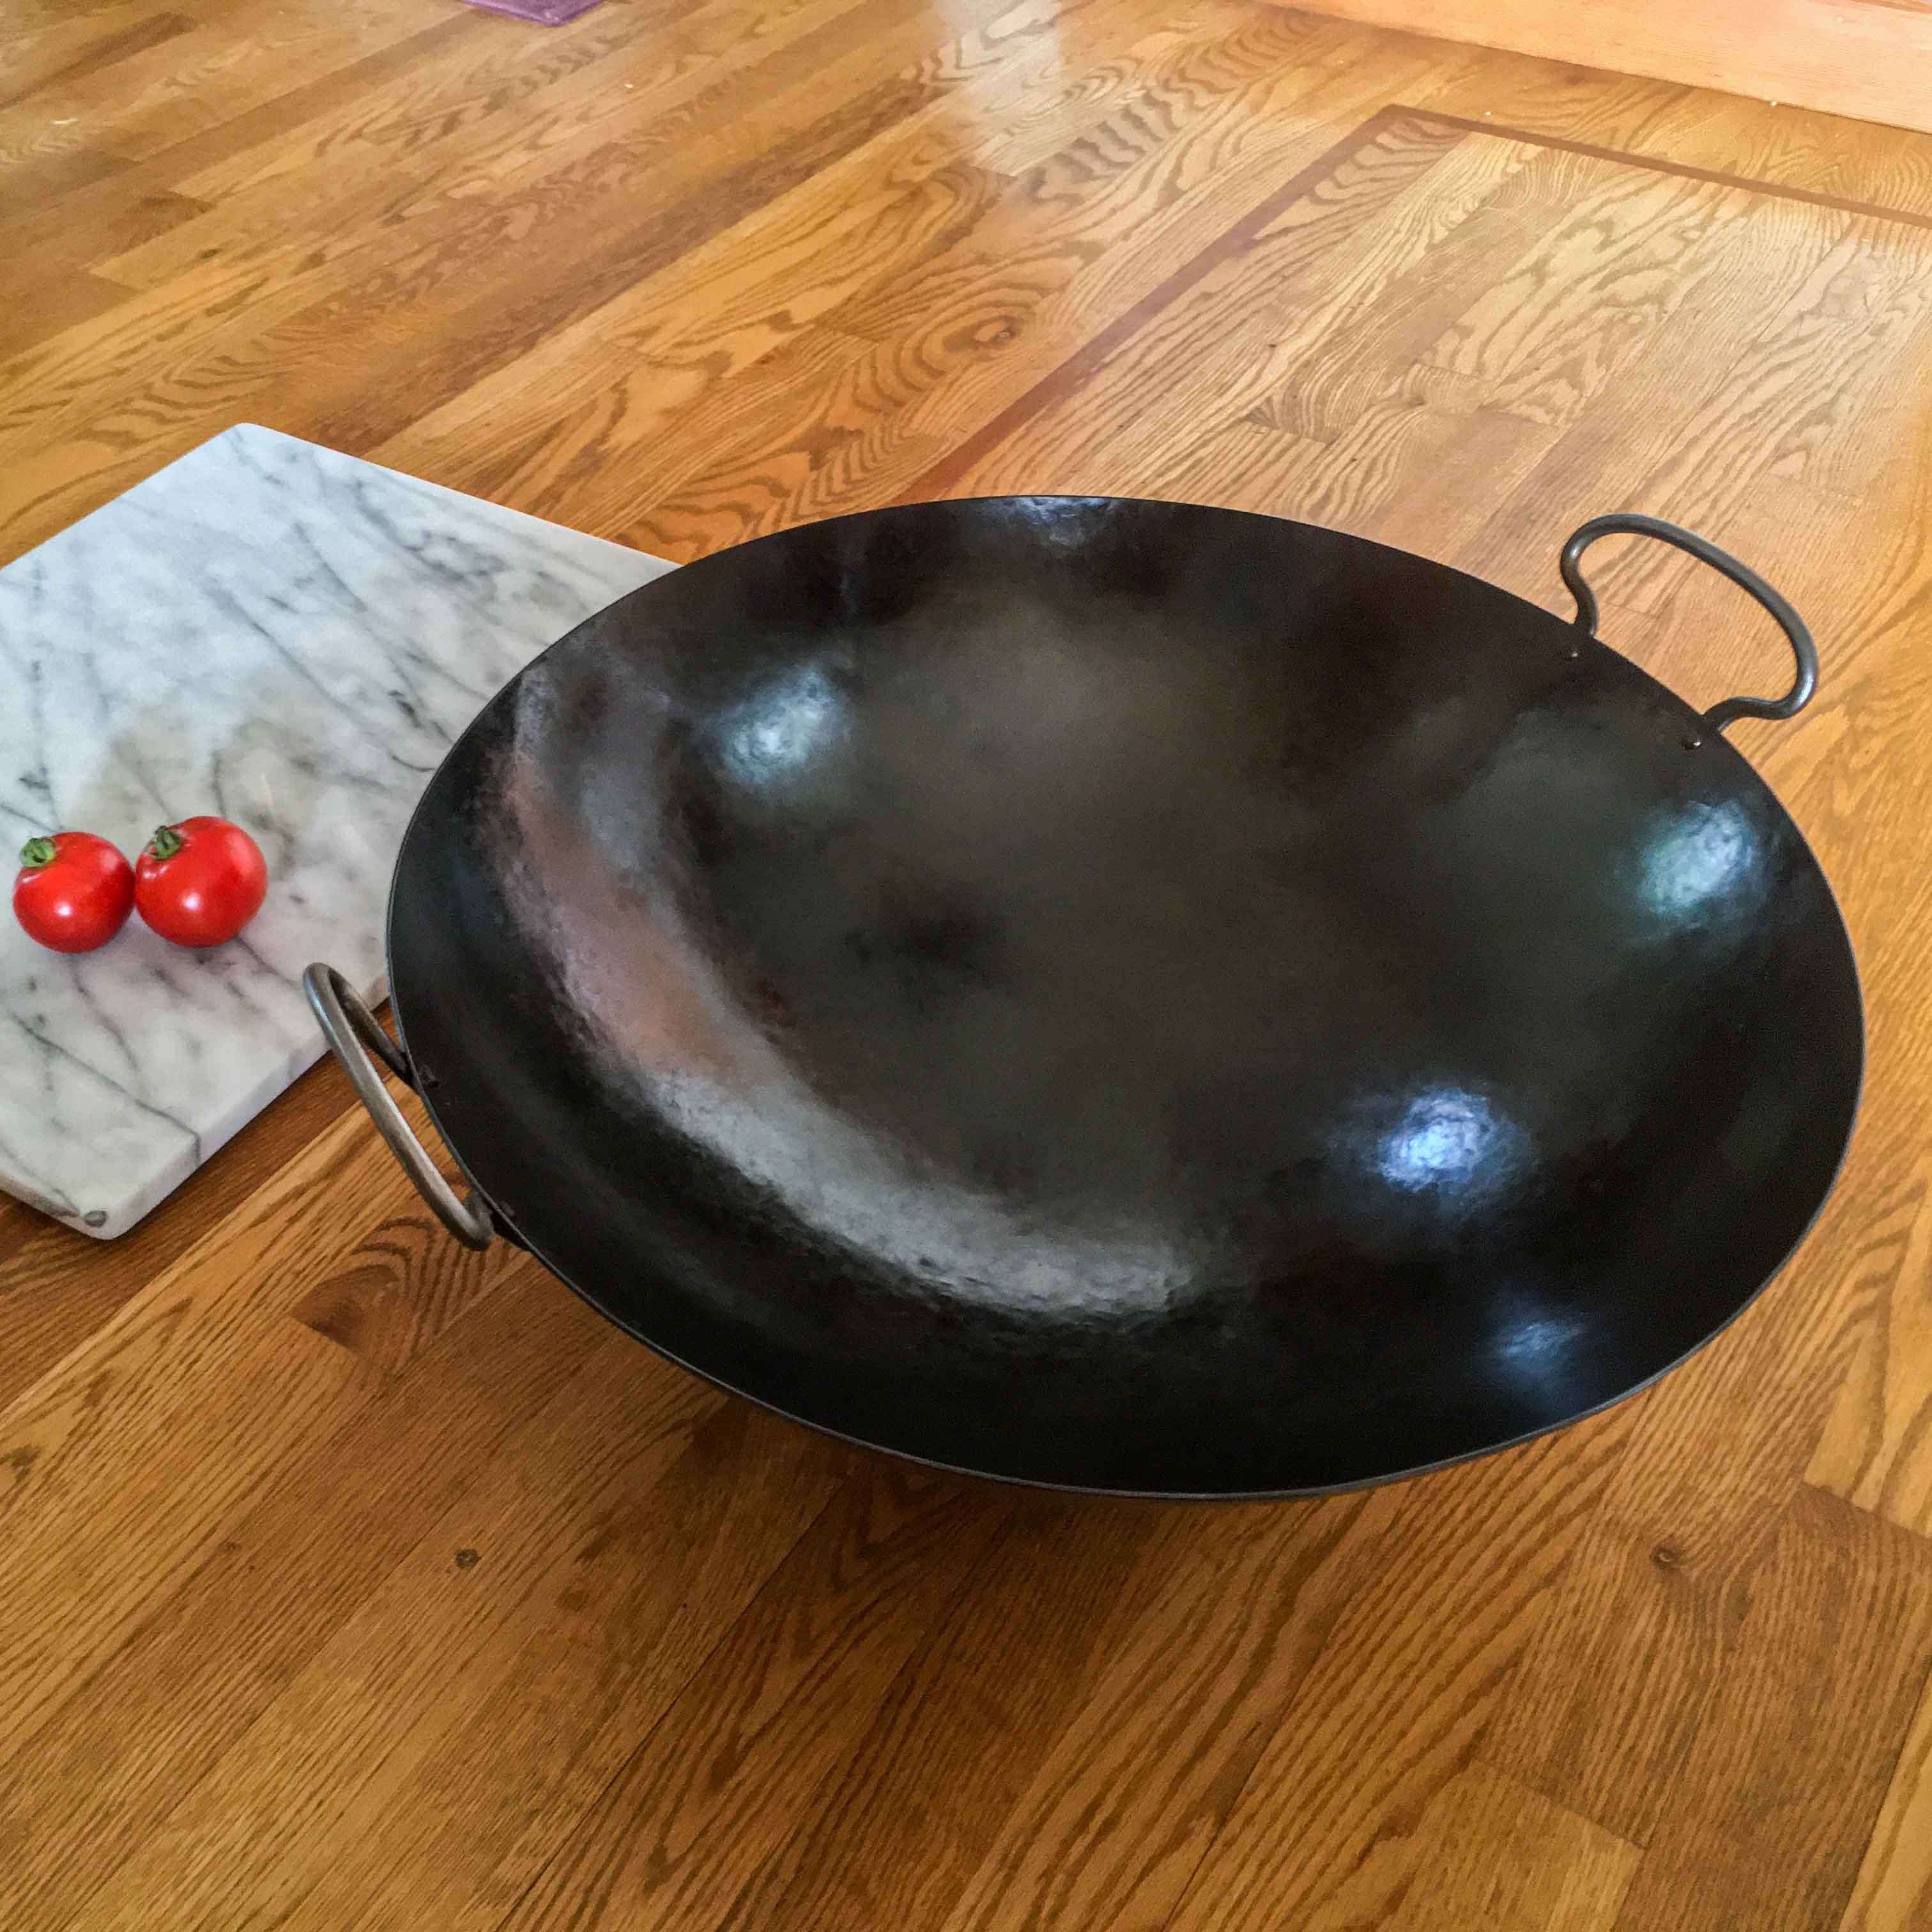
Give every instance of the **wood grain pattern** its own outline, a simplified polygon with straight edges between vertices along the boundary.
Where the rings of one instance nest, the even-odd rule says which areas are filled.
[[[1922,1364],[1932,1349],[1932,1222],[1923,1173],[1915,1174],[1894,1209],[1898,1258],[1882,1323],[1874,1323],[1850,1372],[1810,1465],[1810,1478],[1820,1486],[1903,1525],[1932,1534],[1932,1394]]]
[[[1848,137],[1842,118],[1786,104],[1772,111],[1760,103],[1656,80],[1498,53],[1413,99],[1415,105],[1529,130],[1544,138],[1596,145],[1672,169],[1692,168],[1864,205],[1927,212],[1929,188],[1925,144],[1912,130],[1864,124]]]
[[[0,108],[8,107],[29,96],[60,91],[63,87],[194,28],[196,22],[182,14],[148,11],[145,6],[130,10],[124,24],[86,15],[19,37],[8,45],[5,79],[0,85]]]
[[[1925,131],[1932,130],[1932,101],[1923,83],[1926,62],[1932,57],[1932,12],[1916,0],[1706,0],[1689,8],[1672,0],[1599,0],[1583,14],[1549,0],[1319,0],[1319,10],[1387,27],[1411,28],[1559,59],[1579,56],[1608,69],[1784,101]]]
[[[491,1900],[521,1893],[549,1862],[734,1621],[854,1472],[853,1458],[735,1404],[704,1418],[682,1457],[654,1487],[621,1498],[587,1538],[556,1546],[552,1586],[504,1627],[500,1652],[415,1715],[422,1735],[400,1784],[364,1793],[355,1821],[358,1856],[326,1862],[290,1922],[320,1928],[497,1923]]]
[[[94,1928],[143,1926],[156,1892],[166,1892],[183,1922],[233,1923],[253,1913],[287,1919],[373,1815],[386,1811],[404,1784],[473,1699],[488,1696],[534,1636],[540,1600],[560,1589],[571,1553],[592,1551],[614,1517],[648,1494],[682,1457],[717,1398],[690,1379],[646,1366],[604,1338],[516,1439],[500,1452],[306,1662],[283,1690],[132,1852],[96,1874],[99,1888],[70,1923]],[[399,1737],[396,1718],[404,1711],[418,1716]]]
[[[60,1228],[10,1199],[0,1204],[0,1264],[4,1264],[4,1292],[0,1292],[0,1406],[5,1405],[82,1343],[149,1281],[184,1253],[355,1102],[348,1082],[331,1063],[308,1073],[269,1111],[252,1122],[224,1150],[225,1159],[200,1168],[172,1198],[187,1204],[181,1214],[150,1217],[116,1246],[117,1267],[104,1270]]]
[[[445,1244],[330,1068],[318,1068],[130,1237],[104,1250],[0,1203],[0,1912],[12,1928],[1917,1928],[1932,1922],[1932,1180],[1922,1124],[1932,1096],[1932,675],[1922,645],[1932,577],[1932,136],[1230,0],[614,0],[554,33],[399,0],[16,0],[1,18],[0,235],[20,294],[0,321],[0,556],[10,556],[242,415],[681,557],[801,518],[929,494],[1048,488],[1184,496],[1304,516],[1434,555],[1561,609],[1554,550],[1583,516],[1625,506],[1681,516],[1766,568],[1818,626],[1825,681],[1802,721],[1738,729],[1840,889],[1865,974],[1872,1063],[1864,1119],[1838,1192],[1796,1261],[1723,1339],[1640,1398],[1552,1438],[1395,1490],[1256,1509],[1112,1508],[952,1482],[830,1444],[718,1395],[616,1335],[525,1258]],[[1592,554],[1609,640],[1701,704],[1783,675],[1760,613],[1676,555],[1629,543]]]
[[[1445,1782],[1432,1799],[1418,1825],[1414,1861],[1417,1878],[1404,1898],[1405,1922],[1421,1932],[1456,1932],[1472,1926],[1502,1928],[1502,1932],[1608,1932],[1616,1924],[1642,1856],[1641,1850],[1477,1762]],[[1484,1828],[1468,1828],[1478,1817]]]
[[[1678,1783],[1683,1801],[1663,1815],[1632,1882],[1619,1922],[1634,1928],[1667,1922],[1688,1928],[1804,1928],[1833,1923],[1855,1872],[1855,1847],[1868,1829],[1925,1678],[1928,1643],[1932,1641],[1932,1550],[1922,1541],[1802,1486],[1790,1502],[1777,1542],[1750,1586],[1750,1602],[1709,1720],[1702,1727]]]
[[[866,1730],[820,1792],[808,1828],[794,1832],[734,1909],[758,1922],[795,1926],[868,1924],[889,1913],[911,1924],[939,1924],[994,1841],[1036,1766],[1072,1716],[1084,1708],[1114,1632],[1131,1618],[1121,1596],[1142,1574],[1159,1520],[1151,1510],[1096,1511],[1076,1502],[1031,1496],[1020,1499],[953,1607],[924,1634]]]
[[[1706,1721],[1750,1601],[1750,1585],[1777,1531],[1778,1505],[1794,1490],[1860,1331],[1898,1280],[1898,1222],[1849,1226],[1844,1219],[1862,1194],[1870,1217],[1876,1203],[1853,1172],[1852,1185],[1834,1198],[1798,1299],[1789,1276],[1734,1325],[1729,1348],[1711,1350],[1664,1382],[1646,1400],[1658,1424],[1634,1444],[1580,1547],[1555,1610],[1539,1632],[1508,1708],[1483,1748],[1489,1761],[1634,1843],[1648,1844],[1667,1814],[1688,1754]],[[1853,1158],[1878,1154],[1869,1124]]]
[[[1420,361],[1423,373],[1442,370],[1465,379],[1464,390],[1482,398],[1481,405],[1562,429],[1571,424],[1624,361],[1642,347],[1674,309],[1697,295],[1700,254],[1729,212],[1721,190],[1672,178],[1648,178],[1624,168],[1598,188],[1574,195],[1558,220],[1448,326]]]
[[[596,1799],[527,1888],[513,1891],[514,1868],[481,1904],[477,1922],[515,1927],[612,1925],[709,1926],[729,1922],[748,1888],[756,1885],[851,1749],[847,1727],[867,1729],[929,1623],[948,1612],[970,1571],[998,1548],[997,1532],[1015,1505],[989,1490],[880,1467],[847,1487],[787,1558],[649,1738]]]
[[[1579,1426],[1558,1444],[1547,1442],[1412,1486],[1390,1516],[1376,1570],[1348,1603],[1243,1786],[1239,1802],[1208,1850],[1171,1923],[1178,1932],[1244,1926],[1269,1914],[1314,1929],[1391,1922],[1429,1880],[1414,1824],[1431,1798],[1468,1763],[1623,1447],[1630,1417],[1617,1413]],[[1353,1742],[1364,1735],[1400,1740],[1366,1775]]]
[[[360,1604],[472,1486],[494,1450],[529,1423],[607,1336],[591,1317],[532,1277],[529,1296],[514,1295],[463,1328],[422,1371],[347,1409],[290,1478],[237,1512],[220,1540],[180,1588],[99,1667],[84,1708],[67,1707],[12,1760],[0,1802],[9,1826],[10,1868],[0,1887],[10,1922],[33,1924],[39,1899],[82,1897],[164,1820],[184,1791],[214,1766]],[[272,1571],[278,1588],[265,1595],[262,1579]]]
[[[984,1856],[942,1922],[946,1932],[976,1932],[1016,1924],[1160,1925],[1167,1922],[1341,1611],[1373,1564],[1376,1531],[1394,1507],[1380,1498],[1334,1500],[1265,1513],[1229,1510],[1208,1526],[1170,1516],[1122,1592],[1118,1617],[1097,1630],[1091,1684],[1011,1812],[1002,1838]]]
[[[1874,1932],[1877,1928],[1917,1927],[1932,1922],[1932,1684],[1928,1684],[1896,1766],[1876,1823],[1871,1833],[1850,1903],[1840,1922],[1842,1932]]]

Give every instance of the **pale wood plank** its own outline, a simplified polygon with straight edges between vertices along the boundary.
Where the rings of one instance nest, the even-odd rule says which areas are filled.
[[[1928,1687],[1897,1762],[1850,1901],[1839,1923],[1840,1932],[1917,1932],[1932,1922],[1932,1686]]]
[[[408,0],[342,0],[326,6],[290,3],[257,10],[241,32],[226,22],[202,21],[116,60],[53,81],[46,89],[0,110],[0,165],[26,158],[93,148],[137,160],[194,132],[271,101],[286,90],[290,64],[306,60],[324,66],[362,55],[419,32],[422,17]]]
[[[0,1749],[16,1746],[218,1543],[235,1509],[257,1493],[343,1401],[366,1400],[371,1372],[353,1356],[286,1317],[289,1307],[329,1271],[346,1229],[337,1199],[316,1181],[338,1174],[368,1202],[396,1211],[407,1186],[362,1122],[346,1121],[325,1135],[220,1225],[212,1242],[162,1273],[67,1359],[0,1412],[0,1444],[18,1473],[4,1526],[8,1590],[0,1664],[14,1691],[0,1707]],[[129,1533],[157,1521],[168,1525],[166,1537],[149,1539]]]
[[[402,1931],[490,1915],[478,1901],[527,1884],[644,1741],[693,1671],[854,1472],[854,1458],[804,1432],[731,1402],[704,1419],[681,1459],[649,1492],[614,1509],[586,1542],[560,1553],[552,1579],[452,1685],[409,1707],[405,1775],[364,1787],[337,1828],[355,1856],[307,1860],[310,1885],[287,1923],[327,1932],[347,1923]],[[390,1604],[391,1617],[410,1614],[406,1591]]]
[[[713,1926],[730,1921],[737,1900],[783,1844],[800,1809],[816,1807],[928,1627],[992,1547],[1014,1504],[998,1491],[878,1466],[851,1483],[803,1539],[656,1728],[582,1816],[540,1871],[526,1878],[518,1848],[492,1875],[493,1885],[455,1926]]]
[[[1233,1509],[1204,1526],[1170,1515],[1123,1590],[1118,1622],[1100,1634],[1092,1683],[943,1922],[943,1932],[986,1932],[1007,1925],[1160,1925],[1166,1923],[1340,1613],[1372,1568],[1374,1549],[1396,1506],[1382,1497],[1336,1498],[1274,1510]]]
[[[1417,104],[1550,136],[1602,145],[1664,164],[1714,169],[1754,182],[1926,215],[1932,213],[1932,157],[1918,134],[1867,123],[1852,128],[1839,116],[1556,61],[1498,52],[1414,96]]]
[[[1932,52],[1932,13],[1874,0],[1826,6],[1813,0],[1706,0],[1692,8],[1669,0],[1598,0],[1586,14],[1541,0],[1312,0],[1319,10],[1381,26],[1410,28],[1558,59],[1580,58],[1606,68],[1808,106],[1932,131],[1932,111],[1922,80]]]
[[[25,32],[6,36],[4,67],[0,67],[0,109],[48,89],[56,90],[194,28],[196,22],[183,14],[167,11],[153,0],[126,0],[98,12],[82,12]]]
[[[1268,185],[1324,159],[1360,101],[1360,76],[1344,70],[1297,100],[1295,86],[1267,70],[1233,98],[1182,131],[1177,143],[1198,188],[1172,202],[1160,190],[1175,158],[1148,156],[1107,183],[1084,218],[1102,244],[1090,254],[1077,236],[1042,242],[1022,255],[995,250],[942,284],[916,339],[883,341],[856,366],[836,359],[823,380],[823,404],[803,394],[788,417],[772,407],[772,418],[809,422],[820,408],[847,426],[836,462],[814,451],[814,433],[803,428],[754,448],[748,428],[766,406],[751,383],[717,400],[747,424],[742,454],[723,448],[616,526],[640,545],[685,556],[799,519],[951,488],[931,473],[940,454],[986,428],[1080,349],[1098,316],[1128,316],[1190,262],[1191,211],[1217,227],[1268,206]],[[832,328],[868,320],[865,310],[840,308],[826,318]],[[1105,245],[1118,225],[1127,228],[1124,245]]]
[[[368,1402],[322,1418],[291,1457],[286,1474],[236,1510],[172,1596],[157,1595],[132,1633],[57,1705],[0,1774],[0,1814],[7,1819],[8,1856],[0,1875],[0,1908],[10,1925],[56,1923],[155,1829],[386,1577],[477,1481],[494,1453],[542,1408],[609,1335],[602,1324],[526,1262],[509,1268],[500,1292],[445,1336],[442,1346]]]
[[[1749,1606],[1711,1720],[1702,1729],[1628,1894],[1618,1924],[1634,1930],[1665,1922],[1696,1932],[1748,1925],[1778,1932],[1835,1924],[1852,1886],[1858,1859],[1926,1678],[1932,1615],[1932,1546],[1804,1486],[1795,1495],[1772,1552],[1750,1588]]]
[[[352,1844],[366,1816],[386,1805],[442,1736],[512,1666],[533,1631],[532,1594],[551,1595],[572,1558],[594,1554],[614,1520],[636,1509],[684,1454],[719,1398],[702,1385],[607,1334],[533,1418],[427,1528],[380,1590],[367,1598],[130,1856],[95,1876],[98,1888],[67,1922],[76,1928],[146,1927],[158,1896],[182,1922],[237,1923],[250,1916],[286,1916]]]
[[[1640,1850],[1478,1762],[1458,1774],[1430,1801],[1418,1828],[1415,1879],[1384,1923],[1398,1932],[1461,1932],[1478,1925],[1489,1932],[1611,1932],[1643,1855]]]
[[[481,29],[404,70],[399,85],[350,94],[205,166],[172,175],[177,190],[208,202],[208,213],[184,228],[112,258],[111,273],[136,286],[158,287],[174,277],[286,254],[291,218],[329,255],[366,246],[370,226],[435,220],[452,202],[476,206],[496,189],[548,172],[620,136],[628,95],[648,92],[672,129],[690,103],[730,76],[744,76],[748,108],[756,106],[760,74],[784,49],[809,65],[824,32],[851,11],[851,0],[806,0],[755,14],[726,0],[685,10],[656,0],[650,5],[600,8],[532,43]]]
[[[1456,315],[1420,360],[1424,372],[1440,370],[1468,380],[1484,398],[1482,405],[1560,428],[1574,422],[1625,359],[1643,350],[1661,322],[1694,294],[1708,266],[1708,245],[1724,222],[1744,212],[1740,193],[1605,163],[1596,182],[1571,197],[1556,220],[1462,314]]]
[[[545,336],[514,362],[418,418],[374,452],[383,460],[495,493],[522,488],[494,467],[488,449],[538,446],[552,426],[620,387],[642,362],[653,373],[641,396],[667,416],[700,392],[688,382],[687,364],[714,382],[748,367],[851,296],[947,248],[959,238],[950,218],[933,225],[922,212],[949,184],[971,181],[997,190],[1009,182],[994,163],[1008,116],[1019,116],[1033,142],[1068,137],[1066,100],[1086,101],[1087,74],[1070,93],[1058,82],[1064,62],[1087,58],[1094,30],[1084,11],[1053,20],[1052,33],[1002,32],[1002,60],[981,68],[958,90],[626,290],[574,324]],[[1121,92],[1148,83],[1153,58],[1175,52],[1171,34],[1145,39],[1104,70]],[[1148,0],[1120,0],[1126,28],[1172,12]],[[1060,112],[1025,111],[1049,87]],[[985,210],[976,196],[961,209],[976,217]]]
[[[1374,1540],[1376,1569],[1345,1607],[1244,1783],[1229,1817],[1208,1849],[1170,1922],[1178,1932],[1248,1926],[1262,1917],[1319,1931],[1377,1922],[1413,1889],[1420,1874],[1412,1822],[1466,1762],[1483,1733],[1624,1449],[1637,1412],[1627,1407],[1506,1455],[1406,1484],[1387,1526],[1365,1517],[1362,1533]]]

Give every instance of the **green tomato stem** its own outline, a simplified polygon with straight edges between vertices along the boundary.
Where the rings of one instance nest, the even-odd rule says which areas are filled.
[[[37,868],[52,862],[57,855],[57,848],[52,837],[37,836],[28,839],[21,849],[20,862],[22,868]]]
[[[156,830],[147,846],[147,851],[158,861],[166,861],[184,849],[184,842],[176,828],[170,825],[163,825]]]

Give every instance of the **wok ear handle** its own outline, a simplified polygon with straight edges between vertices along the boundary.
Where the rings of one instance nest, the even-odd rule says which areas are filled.
[[[460,1198],[422,1146],[369,1055],[373,1052],[386,1070],[414,1090],[416,1084],[411,1063],[349,982],[332,967],[317,962],[304,973],[304,988],[328,1046],[341,1065],[379,1131],[428,1204],[458,1240],[473,1250],[488,1247],[497,1231],[488,1210],[474,1195]]]
[[[1796,679],[1783,698],[1732,698],[1718,704],[1703,714],[1704,724],[1717,732],[1742,716],[1788,720],[1804,708],[1815,693],[1819,670],[1816,646],[1809,629],[1787,600],[1755,572],[1708,540],[1668,520],[1639,513],[1625,512],[1598,516],[1582,524],[1563,547],[1559,560],[1560,574],[1576,602],[1576,623],[1594,637],[1599,614],[1596,596],[1582,576],[1580,562],[1583,551],[1600,538],[1616,533],[1649,536],[1678,548],[1716,570],[1754,598],[1782,628],[1796,659]]]

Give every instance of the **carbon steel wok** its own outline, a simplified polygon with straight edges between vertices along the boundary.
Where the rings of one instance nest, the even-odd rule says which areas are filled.
[[[616,1323],[700,1374],[820,1428],[936,1464],[1058,1486],[1168,1495],[1268,1495],[1371,1482],[1490,1450],[1579,1417],[1644,1384],[1722,1328],[1781,1265],[1827,1196],[1852,1126],[1864,1052],[1856,962],[1826,878],[1785,810],[1720,732],[1735,717],[1792,716],[1816,682],[1811,640],[1778,593],[1700,538],[1636,515],[1586,524],[1562,554],[1576,623],[1435,562],[1330,531],[1228,510],[1148,501],[1033,497],[904,506],[790,530],[690,564],[581,624],[494,698],[434,776],[401,848],[388,926],[398,1047],[328,968],[309,976],[318,1015],[392,1145],[460,1238],[518,1240]],[[1773,614],[1798,658],[1790,694],[1696,711],[1598,640],[1580,554],[1612,531],[1660,536],[1720,568]],[[412,1136],[363,1048],[416,1087],[472,1190],[460,1200]]]

